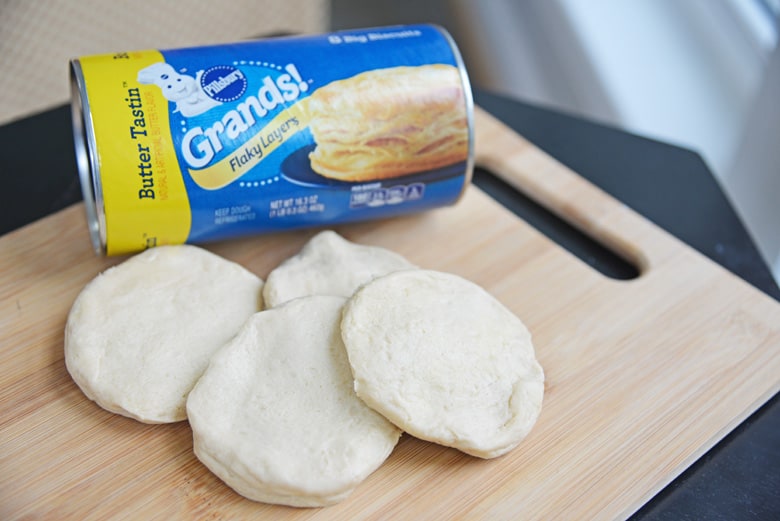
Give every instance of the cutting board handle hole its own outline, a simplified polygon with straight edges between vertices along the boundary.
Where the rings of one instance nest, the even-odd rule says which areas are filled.
[[[641,272],[636,266],[571,224],[484,168],[476,167],[474,171],[473,183],[508,209],[553,241],[605,276],[619,280],[629,280],[637,278]]]

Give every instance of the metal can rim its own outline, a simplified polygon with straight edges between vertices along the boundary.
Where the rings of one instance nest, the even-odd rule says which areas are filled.
[[[103,205],[102,191],[99,174],[99,164],[96,147],[94,130],[85,83],[79,60],[74,58],[71,62],[70,73],[71,97],[71,114],[76,160],[85,208],[88,227],[91,243],[96,254],[102,255],[106,254],[105,227],[105,215]]]
[[[447,29],[440,25],[436,24],[427,24],[440,32],[447,41],[453,54],[461,80],[466,106],[467,127],[468,137],[468,146],[466,167],[466,171],[464,175],[463,187],[459,196],[452,204],[456,204],[463,196],[467,188],[471,184],[475,162],[475,157],[474,104],[473,94],[470,81],[463,58],[455,41]]]

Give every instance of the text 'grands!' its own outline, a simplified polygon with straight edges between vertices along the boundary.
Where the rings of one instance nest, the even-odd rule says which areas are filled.
[[[223,150],[227,144],[257,124],[257,119],[266,117],[270,112],[283,105],[295,101],[308,90],[308,84],[303,81],[294,64],[289,64],[284,68],[287,72],[275,77],[267,76],[263,79],[262,84],[255,95],[247,95],[235,108],[228,111],[217,121],[207,128],[196,126],[188,130],[182,139],[181,146],[182,157],[192,168],[202,168],[209,164],[219,152]]]

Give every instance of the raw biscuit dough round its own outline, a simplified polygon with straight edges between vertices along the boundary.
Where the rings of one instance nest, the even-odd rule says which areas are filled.
[[[195,455],[212,471],[238,493],[253,500],[299,507],[318,507],[340,502],[388,457],[400,437],[400,431],[391,423],[363,403],[354,392],[351,372],[340,334],[339,325],[344,298],[329,296],[310,296],[255,314],[234,338],[214,355],[207,369],[192,391],[187,402],[188,415],[193,434]]]
[[[399,254],[380,247],[355,244],[345,239],[334,231],[326,230],[317,234],[306,243],[299,253],[284,261],[267,276],[263,292],[266,307],[272,307],[301,296],[316,295],[327,295],[349,297],[361,285],[378,276],[398,270],[416,267]]]
[[[186,396],[206,367],[210,356],[239,330],[243,322],[262,307],[262,280],[239,265],[196,246],[178,245],[156,247],[134,256],[99,275],[84,288],[73,304],[66,325],[64,350],[67,369],[84,394],[107,410],[148,423],[165,423],[186,419]]]
[[[541,410],[544,382],[543,371],[536,359],[530,333],[520,319],[479,286],[455,275],[427,270],[406,270],[379,277],[360,288],[344,307],[341,329],[355,381],[355,391],[366,403],[411,435],[484,458],[500,456],[515,447],[530,431]]]

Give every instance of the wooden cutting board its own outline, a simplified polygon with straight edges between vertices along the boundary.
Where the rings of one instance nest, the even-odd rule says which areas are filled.
[[[188,423],[150,426],[103,411],[84,396],[70,378],[63,361],[63,328],[72,301],[89,280],[123,258],[98,258],[92,253],[82,206],[78,205],[0,238],[0,518],[101,519],[111,517],[141,519],[432,519],[608,519],[628,516],[780,389],[780,305],[692,250],[577,176],[480,110],[477,114],[477,161],[638,266],[642,276],[628,282],[603,277],[472,186],[456,206],[398,219],[338,227],[338,231],[353,241],[390,248],[423,267],[456,273],[481,284],[522,318],[533,333],[538,356],[547,376],[544,408],[535,429],[517,449],[496,460],[481,460],[404,435],[392,456],[343,503],[323,509],[296,509],[251,502],[234,493],[194,458]],[[207,248],[242,264],[263,277],[284,258],[296,252],[315,231],[310,230],[213,244]]]

